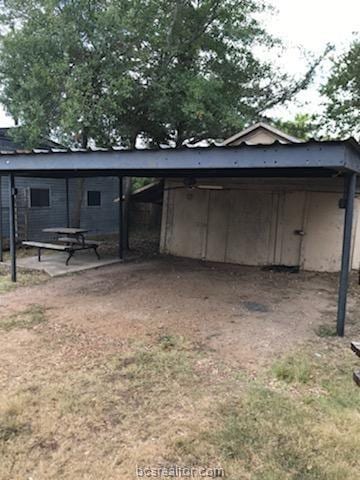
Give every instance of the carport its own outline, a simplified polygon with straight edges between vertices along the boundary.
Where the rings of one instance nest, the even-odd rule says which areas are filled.
[[[357,176],[360,172],[360,146],[354,139],[343,141],[312,141],[295,144],[249,145],[243,144],[236,147],[222,147],[143,150],[121,150],[115,149],[93,150],[35,150],[26,152],[14,151],[0,154],[0,175],[7,175],[9,183],[10,235],[11,274],[12,280],[16,282],[16,250],[15,213],[16,177],[39,177],[68,179],[78,177],[97,177],[110,176],[119,178],[119,199],[123,198],[123,177],[139,177],[184,178],[189,186],[197,178],[224,178],[228,177],[269,178],[306,178],[311,177],[342,178],[344,183],[344,193],[339,208],[344,208],[344,226],[338,303],[337,332],[340,337],[344,335],[353,220],[354,204]],[[119,243],[118,256],[123,259],[123,220],[122,205],[120,200],[119,205]],[[0,249],[2,252],[2,235],[0,231]]]

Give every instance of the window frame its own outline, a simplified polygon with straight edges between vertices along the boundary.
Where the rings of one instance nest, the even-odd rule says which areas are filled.
[[[92,190],[88,189],[86,195],[86,204],[87,208],[101,208],[102,206],[102,191],[100,190]],[[92,192],[99,194],[99,204],[93,205],[89,205],[89,193],[94,193]]]
[[[50,209],[52,206],[52,194],[51,187],[49,186],[35,185],[37,186],[29,186],[28,193],[28,204],[30,209]],[[49,200],[48,205],[38,206],[40,205],[32,205],[32,190],[47,190],[48,192],[48,198]]]

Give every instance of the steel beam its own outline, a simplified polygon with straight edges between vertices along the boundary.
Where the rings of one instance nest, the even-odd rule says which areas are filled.
[[[192,170],[196,172],[218,169],[225,170],[270,169],[279,170],[286,168],[294,169],[303,168],[326,168],[338,170],[351,170],[360,172],[360,153],[355,151],[345,142],[316,142],[310,143],[287,145],[282,144],[229,147],[195,148],[144,150],[117,150],[86,152],[70,152],[15,154],[0,154],[0,171],[12,172],[51,171],[65,172],[98,171],[116,171],[118,175],[124,176],[139,175],[144,171],[153,172],[165,171],[178,173]],[[351,158],[348,152],[352,152]]]
[[[8,178],[9,182],[9,234],[10,247],[11,267],[11,280],[15,283],[17,279],[16,264],[16,240],[15,217],[15,179],[14,174],[10,173]]]
[[[118,194],[119,198],[118,209],[118,255],[121,260],[123,260],[124,244],[124,230],[123,226],[124,222],[123,207],[123,177],[119,175],[118,180]]]
[[[345,331],[346,307],[347,302],[348,284],[350,265],[351,250],[352,230],[353,223],[354,201],[356,189],[356,173],[346,175],[345,180],[346,184],[345,193],[345,213],[343,237],[342,255],[339,288],[337,322],[337,335],[343,338]]]

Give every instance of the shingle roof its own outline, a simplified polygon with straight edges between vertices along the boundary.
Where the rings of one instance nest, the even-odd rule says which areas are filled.
[[[25,146],[18,142],[14,141],[10,133],[18,127],[9,127],[7,128],[0,128],[0,152],[8,152],[21,151],[26,150]],[[38,146],[39,150],[40,149],[63,148],[61,147],[63,146],[49,139],[42,139]]]

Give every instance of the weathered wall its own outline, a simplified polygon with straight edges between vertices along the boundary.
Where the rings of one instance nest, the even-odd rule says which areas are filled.
[[[175,255],[214,261],[252,265],[280,264],[285,265],[300,265],[302,269],[318,271],[338,271],[340,267],[344,214],[344,210],[338,208],[338,202],[343,194],[342,179],[298,179],[259,180],[253,179],[219,180],[199,180],[198,184],[205,187],[210,185],[223,186],[223,190],[182,188],[182,181],[170,180],[166,182],[162,224],[161,252]],[[352,262],[353,268],[358,268],[360,259],[360,223],[358,219],[360,212],[358,197],[355,204],[354,236]],[[294,231],[304,232],[303,237]]]
[[[27,234],[28,239],[46,239],[46,234],[42,233],[43,228],[62,226],[66,226],[66,200],[65,179],[26,178],[16,177],[16,187],[18,191],[17,204],[19,208],[18,213],[22,218],[19,222],[19,227],[23,220],[23,211],[26,210]],[[85,181],[81,212],[81,227],[89,230],[91,234],[112,233],[118,230],[118,204],[114,201],[118,196],[118,179],[110,176],[105,178],[89,178]],[[29,208],[29,190],[31,188],[50,188],[50,207]],[[8,191],[8,178],[2,175],[1,180],[2,216],[4,238],[8,238],[9,226],[9,219],[8,208],[9,204]],[[87,207],[87,190],[94,190],[101,191],[101,207]],[[69,179],[69,190],[70,212],[73,211],[76,201],[76,179]],[[25,209],[20,206],[25,205]]]

